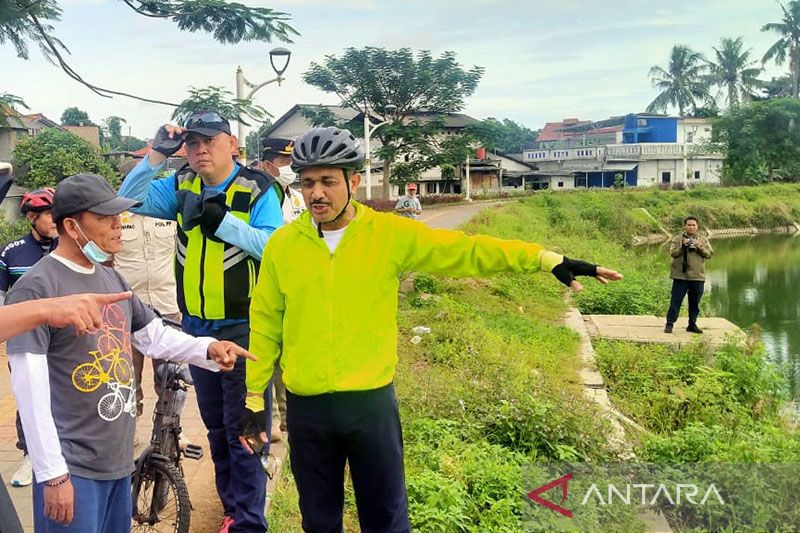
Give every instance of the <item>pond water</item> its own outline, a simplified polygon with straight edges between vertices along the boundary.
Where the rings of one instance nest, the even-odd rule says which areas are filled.
[[[780,365],[789,382],[792,396],[796,400],[800,399],[800,237],[772,235],[764,235],[747,238],[719,239],[712,241],[715,252],[714,258],[706,262],[707,278],[705,299],[710,306],[712,316],[723,316],[744,329],[758,323],[762,331],[762,340],[773,361]]]

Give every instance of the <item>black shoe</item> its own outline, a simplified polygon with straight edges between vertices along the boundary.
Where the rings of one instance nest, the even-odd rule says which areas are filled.
[[[672,333],[673,331],[673,324],[669,323],[667,323],[664,328],[664,333]]]
[[[704,332],[695,324],[690,324],[686,329],[687,332],[689,332],[697,334],[701,334]]]

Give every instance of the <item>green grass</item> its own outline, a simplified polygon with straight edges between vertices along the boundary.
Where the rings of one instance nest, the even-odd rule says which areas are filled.
[[[565,311],[564,290],[548,275],[505,275],[487,279],[456,280],[417,275],[414,291],[400,297],[396,386],[404,428],[406,473],[413,530],[443,532],[521,531],[521,473],[524,466],[547,460],[604,461],[615,459],[608,443],[609,428],[576,383],[578,338],[560,322]],[[782,226],[800,219],[800,186],[795,184],[742,188],[699,188],[688,191],[585,191],[570,193],[545,193],[484,210],[464,227],[465,231],[543,243],[552,249],[617,269],[625,274],[626,281],[606,288],[590,281],[575,301],[583,312],[622,314],[663,314],[669,293],[667,254],[642,253],[629,245],[633,236],[656,232],[658,226],[638,208],[645,207],[667,230],[677,232],[685,215],[694,213],[707,227]],[[641,456],[651,460],[706,458],[725,460],[798,458],[797,433],[784,426],[777,412],[782,400],[779,380],[765,361],[758,345],[715,354],[700,344],[676,353],[661,348],[609,343],[598,347],[602,371],[610,384],[615,404],[654,434],[650,437],[631,433]],[[282,482],[271,513],[281,531],[297,531],[296,492],[290,479]],[[606,509],[590,517],[587,529],[632,530],[642,527],[628,510]],[[416,345],[410,342],[413,326],[425,325],[433,330]],[[345,513],[349,524],[357,524],[351,496]]]

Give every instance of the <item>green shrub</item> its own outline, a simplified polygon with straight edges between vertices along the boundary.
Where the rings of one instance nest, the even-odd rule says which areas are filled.
[[[16,181],[19,185],[33,189],[48,186],[54,187],[66,177],[79,173],[95,173],[105,177],[114,188],[118,187],[121,181],[118,173],[101,156],[98,150],[81,138],[71,133],[54,128],[44,130],[34,137],[26,137],[17,144],[13,153],[15,167],[23,170],[22,176]]]
[[[433,276],[425,274],[417,274],[414,278],[414,289],[419,292],[434,294],[441,292],[441,283]]]
[[[0,248],[11,242],[20,238],[30,232],[30,225],[25,217],[19,217],[15,222],[9,222],[6,218],[4,211],[0,211]]]

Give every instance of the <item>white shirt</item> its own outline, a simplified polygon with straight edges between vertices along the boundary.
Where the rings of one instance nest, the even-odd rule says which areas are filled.
[[[344,228],[337,230],[328,230],[330,231],[323,230],[323,238],[331,253],[333,254],[335,250],[342,238],[346,229],[346,225]]]

